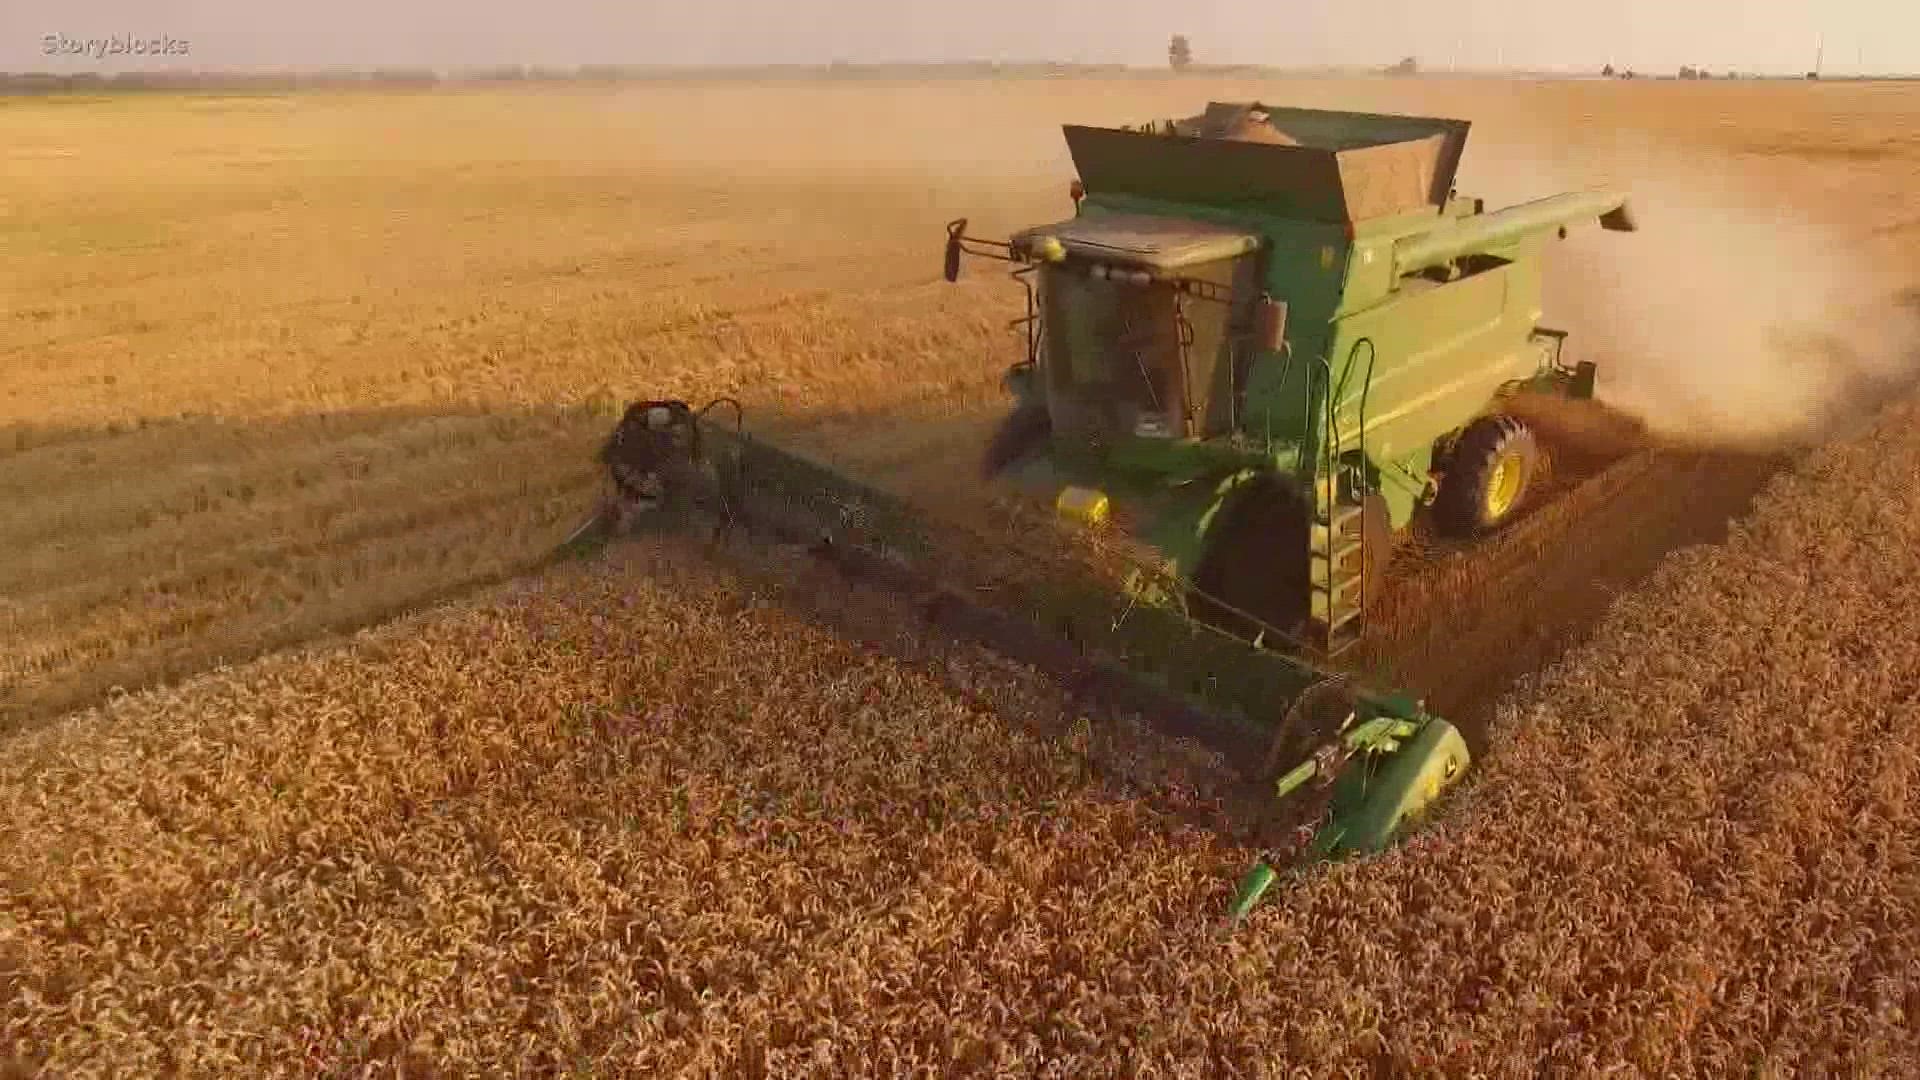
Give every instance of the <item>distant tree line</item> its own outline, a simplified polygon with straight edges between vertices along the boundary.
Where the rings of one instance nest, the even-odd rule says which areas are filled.
[[[1126,65],[970,61],[941,64],[890,64],[774,65],[758,67],[673,68],[639,65],[584,65],[573,67],[510,65],[453,70],[413,67],[303,71],[236,72],[166,70],[96,73],[0,72],[0,94],[133,91],[282,91],[315,88],[399,88],[526,83],[606,84],[698,78],[749,79],[776,77],[851,78],[915,77],[920,78],[1000,76],[1033,77],[1127,73]]]
[[[1798,76],[1771,76],[1731,70],[1717,76],[1705,68],[1683,65],[1675,76],[1669,77],[1688,81],[1720,79],[1727,80],[1760,80],[1790,78],[1798,78]],[[1610,62],[1601,71],[1602,76],[1608,78],[1633,79],[1642,77],[1632,70],[1615,68]],[[1816,72],[1808,72],[1804,78],[1817,81],[1821,76]]]

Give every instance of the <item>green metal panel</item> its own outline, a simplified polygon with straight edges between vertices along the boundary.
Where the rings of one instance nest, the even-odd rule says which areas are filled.
[[[1431,719],[1421,725],[1416,735],[1395,751],[1346,769],[1336,783],[1330,822],[1315,841],[1320,854],[1366,854],[1383,850],[1464,774],[1470,763],[1469,749],[1461,733],[1445,720]]]
[[[1427,492],[1435,448],[1429,443],[1412,452],[1393,458],[1377,457],[1370,460],[1369,487],[1380,494],[1387,504],[1390,528],[1397,531],[1407,527]]]
[[[1391,298],[1399,282],[1395,274],[1392,253],[1396,244],[1406,238],[1449,227],[1459,220],[1434,211],[1418,211],[1358,224],[1354,228],[1343,292],[1333,317],[1365,309]]]
[[[1316,450],[1319,407],[1313,393],[1316,365],[1331,345],[1331,323],[1344,293],[1351,243],[1344,228],[1268,218],[1261,223],[1271,240],[1265,282],[1269,294],[1289,304],[1285,353],[1259,355],[1250,372],[1246,392],[1246,412],[1254,434],[1296,444],[1308,461]]]
[[[1537,262],[1501,264],[1447,285],[1421,281],[1407,283],[1393,300],[1339,320],[1333,340],[1333,375],[1338,392],[1335,414],[1339,445],[1358,449],[1364,415],[1366,452],[1374,462],[1386,462],[1429,446],[1482,412],[1499,386],[1534,374],[1539,351],[1526,344],[1533,325],[1528,301],[1537,294]]]

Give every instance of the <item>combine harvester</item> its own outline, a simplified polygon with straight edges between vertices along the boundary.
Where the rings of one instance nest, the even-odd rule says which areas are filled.
[[[1424,505],[1445,530],[1472,535],[1500,527],[1519,507],[1538,454],[1532,432],[1501,408],[1508,395],[1528,388],[1590,398],[1595,368],[1563,363],[1564,334],[1538,325],[1544,248],[1576,222],[1632,231],[1623,194],[1568,193],[1493,212],[1452,188],[1469,127],[1459,120],[1216,104],[1196,120],[1128,128],[1065,127],[1076,168],[1073,217],[993,243],[968,236],[964,218],[947,226],[945,277],[957,281],[965,254],[1010,261],[1027,294],[1026,355],[1006,376],[1015,404],[984,452],[986,471],[1049,512],[1002,537],[931,518],[903,499],[747,437],[731,400],[697,411],[676,399],[633,403],[603,451],[616,492],[593,525],[618,525],[637,510],[700,513],[805,546],[851,577],[904,595],[929,622],[1048,673],[1090,702],[1215,749],[1268,803],[1302,822],[1290,859],[1381,851],[1464,773],[1470,756],[1463,736],[1411,694],[1369,687],[1340,661],[1363,628],[1392,540]],[[1287,859],[1271,855],[1251,871],[1233,906],[1243,916]]]

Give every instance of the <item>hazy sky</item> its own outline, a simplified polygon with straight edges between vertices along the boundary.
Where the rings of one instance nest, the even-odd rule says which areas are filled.
[[[169,62],[193,67],[631,63],[679,64],[1041,58],[1088,62],[1163,63],[1170,34],[1187,33],[1200,61],[1290,64],[1382,63],[1413,53],[1428,67],[1492,65],[1591,68],[1606,62],[1660,72],[1691,62],[1713,70],[1804,71],[1813,63],[1815,36],[1824,32],[1828,71],[1920,71],[1920,5],[1911,0],[1122,0],[637,0],[0,0],[0,67],[13,70],[110,70],[155,65],[128,57],[46,56],[43,37],[169,36],[189,42],[190,52]]]

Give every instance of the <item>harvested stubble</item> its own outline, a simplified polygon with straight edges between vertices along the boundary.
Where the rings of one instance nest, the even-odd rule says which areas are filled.
[[[1229,939],[1211,922],[1249,852],[1184,822],[1182,790],[1124,794],[1093,778],[1075,744],[1026,733],[1049,705],[1008,668],[952,652],[938,680],[811,627],[687,557],[569,570],[498,591],[485,603],[363,636],[350,650],[274,660],[112,706],[14,740],[0,774],[6,1049],[59,1073],[307,1069],[368,1059],[469,1076],[584,1064],[641,1074],[898,1073],[955,1063],[985,1073],[1271,1075],[1286,1069],[1538,1075],[1625,1066],[1644,1075],[1915,1074],[1920,1068],[1920,753],[1907,735],[1920,680],[1920,486],[1885,481],[1920,474],[1920,408],[1908,406],[1776,482],[1725,546],[1682,551],[1501,721],[1502,745],[1448,820],[1396,854],[1309,876]],[[855,615],[885,635],[884,606]]]

